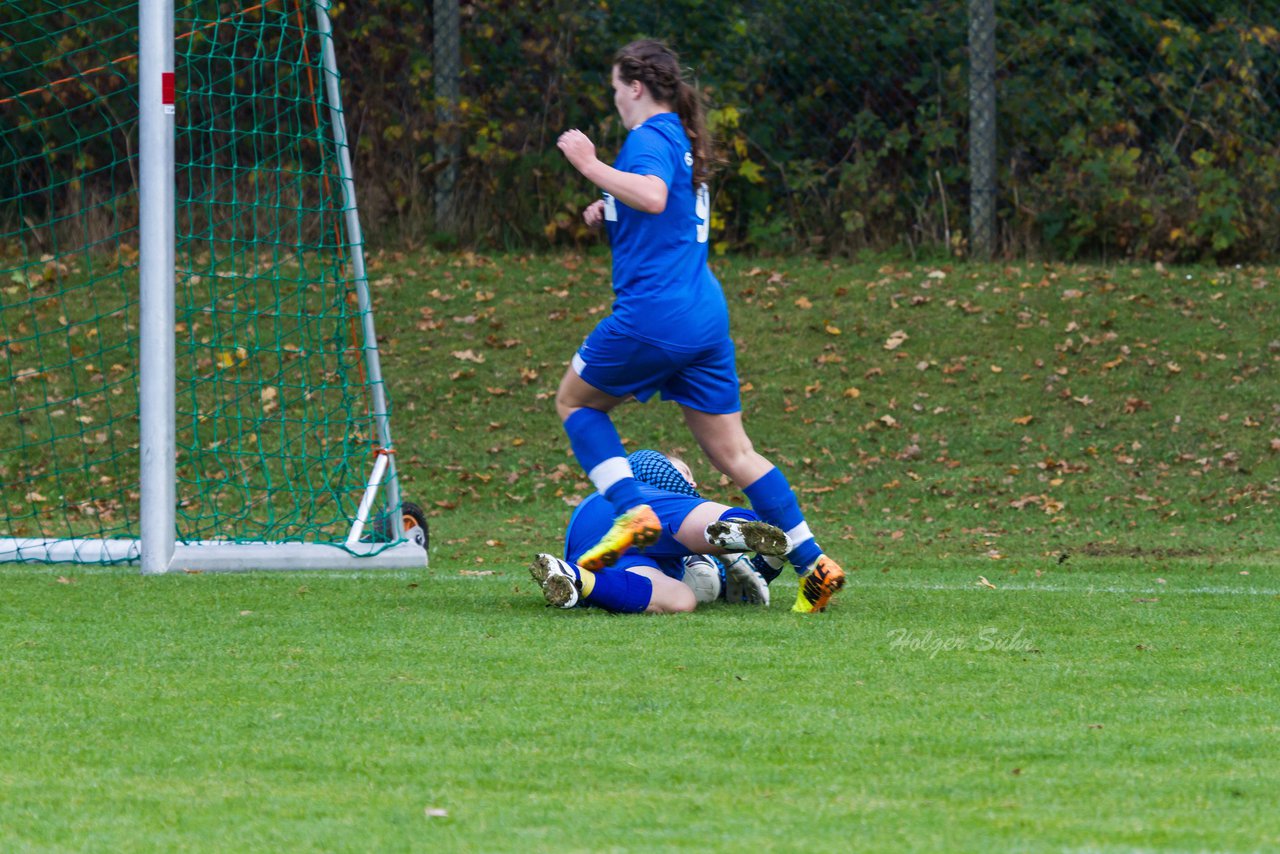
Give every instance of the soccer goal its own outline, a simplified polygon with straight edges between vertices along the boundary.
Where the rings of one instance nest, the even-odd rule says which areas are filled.
[[[101,2],[97,0],[0,0],[0,561],[138,563],[146,575],[178,570],[357,569],[426,566],[426,522],[417,506],[400,500],[388,404],[380,366],[327,0]]]

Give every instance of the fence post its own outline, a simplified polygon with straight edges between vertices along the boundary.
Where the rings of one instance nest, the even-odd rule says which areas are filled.
[[[437,135],[435,156],[438,167],[434,181],[434,203],[435,225],[437,232],[451,235],[456,232],[454,191],[457,177],[460,149],[456,124],[460,91],[459,80],[461,65],[459,11],[459,0],[433,0],[433,34],[432,53]]]
[[[970,108],[969,136],[970,142],[970,253],[973,258],[988,259],[994,254],[996,233],[996,138],[997,134],[995,81],[996,45],[994,0],[969,0]]]

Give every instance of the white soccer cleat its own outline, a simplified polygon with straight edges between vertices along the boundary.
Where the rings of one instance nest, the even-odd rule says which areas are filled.
[[[764,578],[755,568],[750,557],[746,554],[726,555],[724,561],[726,565],[725,598],[727,602],[757,604],[768,607],[770,603],[770,589]]]
[[[694,593],[696,601],[700,605],[716,601],[719,597],[722,589],[720,571],[714,560],[702,555],[694,555],[683,558],[685,572],[682,580]]]
[[[550,554],[538,554],[529,568],[531,576],[540,587],[549,606],[565,609],[573,608],[578,602],[580,597],[580,584],[577,573],[568,563]]]
[[[728,519],[713,522],[706,527],[705,536],[708,543],[723,549],[728,553],[751,552],[768,555],[786,555],[792,547],[786,533],[777,527],[761,521],[745,521]]]

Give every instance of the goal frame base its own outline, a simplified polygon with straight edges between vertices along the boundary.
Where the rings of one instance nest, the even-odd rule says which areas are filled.
[[[210,572],[399,569],[425,569],[428,565],[428,553],[417,543],[403,542],[390,546],[370,544],[367,552],[347,548],[337,544],[203,541],[175,544],[173,555],[167,566],[157,572],[144,569],[143,574],[158,575],[179,571]],[[141,561],[141,541],[130,539],[88,539],[0,538],[0,562],[76,563],[83,565],[135,564]]]

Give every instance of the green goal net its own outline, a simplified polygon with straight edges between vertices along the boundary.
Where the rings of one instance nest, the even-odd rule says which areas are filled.
[[[424,564],[422,524],[400,504],[358,231],[341,154],[345,145],[325,12],[302,0],[274,0],[256,5],[204,0],[174,7],[173,119],[174,123],[174,330],[175,539],[179,545],[326,544],[329,550],[272,552],[284,568],[378,556],[407,543],[419,549],[400,562]],[[140,533],[139,396],[139,11],[136,4],[0,0],[0,483],[0,560],[136,560]],[[255,568],[260,557],[232,559],[231,568]]]

